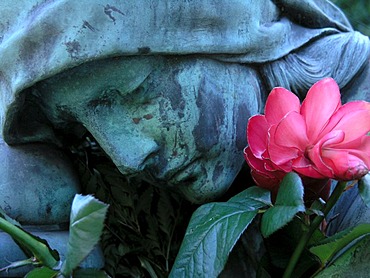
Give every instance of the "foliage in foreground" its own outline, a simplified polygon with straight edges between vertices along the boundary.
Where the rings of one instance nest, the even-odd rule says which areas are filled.
[[[76,165],[79,171],[84,192],[93,194],[102,201],[111,204],[109,210],[102,238],[102,245],[106,264],[104,269],[113,277],[167,277],[170,271],[178,251],[191,214],[196,208],[175,193],[159,189],[142,182],[125,178],[94,142],[87,137],[83,147],[73,150],[77,155],[80,151],[79,159]]]
[[[30,264],[36,267],[24,277],[31,278],[35,277],[50,278],[59,276],[68,277],[72,275],[75,277],[82,277],[88,273],[98,277],[105,274],[97,270],[85,270],[77,269],[79,265],[88,255],[93,249],[98,242],[103,228],[103,224],[108,207],[107,205],[99,201],[90,195],[86,196],[76,195],[73,201],[71,210],[69,235],[67,252],[65,260],[61,262],[57,250],[51,249],[47,242],[40,238],[34,236],[21,228],[18,223],[9,218],[0,210],[0,229],[8,233],[15,241],[30,259],[20,262],[13,262],[7,267],[0,269],[0,271],[5,271],[9,269]]]
[[[320,224],[346,188],[347,182],[339,182],[326,205],[320,207],[316,202],[309,208],[305,208],[303,197],[303,185],[298,175],[294,173],[288,173],[282,182],[275,204],[270,203],[270,192],[261,188],[253,187],[247,189],[224,203],[212,203],[203,205],[196,210],[191,219],[183,242],[171,273],[169,277],[217,277],[225,267],[228,257],[236,242],[257,214],[262,214],[261,231],[266,240],[267,255],[256,271],[264,277],[272,277],[270,273],[274,273],[275,277],[291,277],[293,272],[295,277],[309,277],[313,275],[324,275],[332,270],[326,266],[343,267],[341,274],[348,270],[348,261],[354,257],[356,252],[363,252],[367,249],[370,232],[370,223],[349,227],[345,230],[327,238],[320,229]],[[370,186],[368,175],[361,182],[360,193],[369,207],[368,194]]]

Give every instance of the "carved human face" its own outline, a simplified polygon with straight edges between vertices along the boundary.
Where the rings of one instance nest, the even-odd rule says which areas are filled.
[[[81,122],[94,137],[123,174],[138,177],[154,185],[178,190],[188,199],[197,203],[216,198],[228,188],[243,164],[242,149],[246,146],[245,135],[246,123],[250,115],[257,113],[261,102],[258,81],[255,71],[244,66],[219,62],[210,59],[147,57],[133,57],[98,61],[78,67],[42,82],[37,87],[38,94],[43,101],[43,110],[56,127],[65,125],[66,121]]]

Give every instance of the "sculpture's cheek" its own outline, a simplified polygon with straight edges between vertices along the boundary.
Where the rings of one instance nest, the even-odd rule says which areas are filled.
[[[178,190],[189,200],[195,203],[203,203],[214,200],[223,195],[228,189],[234,180],[239,171],[240,167],[239,163],[228,165],[224,164],[222,160],[214,161],[201,160],[192,173],[188,173],[189,178],[183,181],[178,183]]]
[[[83,114],[79,114],[79,119],[87,129],[94,137],[107,154],[122,173],[127,175],[138,174],[147,167],[149,157],[156,155],[160,148],[155,139],[156,127],[158,127],[158,116],[155,112],[157,106],[154,104],[150,107],[139,109],[129,109],[115,102],[108,106],[98,106],[93,109],[90,109]]]
[[[219,96],[219,92],[216,91],[217,87],[206,79],[204,79],[201,87],[198,93],[197,102],[196,100],[197,107],[200,107],[200,114],[197,123],[192,132],[195,140],[196,147],[199,152],[206,152],[210,150],[215,145],[219,144],[220,135],[222,132],[222,127],[225,123],[224,124],[225,114],[229,111],[225,111],[225,104],[223,103],[223,99]]]

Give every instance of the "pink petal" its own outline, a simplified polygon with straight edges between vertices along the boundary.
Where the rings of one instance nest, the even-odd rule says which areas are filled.
[[[277,177],[269,177],[261,174],[257,172],[252,170],[251,172],[253,180],[254,180],[257,185],[261,187],[271,191],[275,194],[277,193],[279,186],[280,183],[283,178],[283,176],[280,178],[276,176]]]
[[[265,152],[267,144],[267,134],[269,125],[268,124],[266,120],[264,115],[255,115],[249,119],[247,127],[247,138],[248,144],[254,156],[261,158],[262,154]]]
[[[266,170],[265,164],[269,162],[268,160],[261,160],[256,158],[248,147],[244,149],[244,155],[247,162],[251,169],[252,176],[257,185],[272,191],[277,191],[276,187],[280,185],[279,184],[282,178],[286,174],[283,172],[278,170],[270,171]],[[271,163],[270,167],[273,165]]]
[[[368,172],[368,168],[363,161],[356,156],[350,154],[345,150],[326,150],[323,154],[323,158],[326,164],[328,164],[334,171],[335,178],[339,180],[352,180],[360,178]]]
[[[303,117],[298,112],[292,111],[287,114],[278,124],[273,138],[269,138],[269,145],[272,141],[277,144],[284,147],[288,147],[295,148],[303,152],[304,152],[309,143],[306,132],[306,124]]]
[[[251,147],[246,147],[244,150],[244,157],[250,167],[250,168],[255,169],[261,172],[263,172],[265,171],[264,164],[263,160],[259,159],[260,158],[255,157],[250,148]]]
[[[268,177],[273,178],[275,174],[275,172],[279,170],[278,168],[274,167],[273,163],[267,159],[260,159],[255,157],[251,151],[249,147],[248,147],[244,149],[244,156],[247,162],[251,169],[263,175]]]
[[[323,157],[323,153],[324,149],[332,144],[335,144],[343,141],[344,137],[344,132],[340,131],[334,131],[332,132],[327,134],[315,145],[310,149],[307,150],[307,155],[317,170],[319,172],[324,176],[328,178],[333,178],[334,176],[334,171],[331,164],[329,165],[325,163]]]
[[[322,133],[324,136],[324,132],[337,130],[341,130],[345,132],[345,138],[343,142],[344,143],[350,142],[354,140],[367,134],[370,130],[370,103],[367,104],[369,109],[363,110],[359,109],[364,105],[355,105],[359,103],[349,103],[343,106],[353,108],[352,110],[346,109],[339,109],[328,123],[328,128],[325,128]]]
[[[347,153],[357,157],[363,161],[367,167],[368,168],[370,169],[370,136],[364,136],[362,137],[357,139],[346,144],[341,144],[338,146],[333,145],[329,146],[332,148],[325,147],[325,149],[329,149],[334,150],[336,149],[342,151],[346,151]]]
[[[317,179],[322,179],[327,177],[323,175],[322,175],[311,162],[311,161],[304,157],[305,156],[301,156],[299,157],[293,161],[292,165],[292,169],[303,176],[309,177]]]
[[[318,82],[313,85],[308,92],[306,97],[302,104],[301,113],[306,121],[307,127],[307,135],[310,141],[313,142],[317,141],[317,138],[320,133],[325,127],[332,115],[338,110],[341,105],[340,94],[339,88],[336,82],[331,78],[326,78]]]
[[[275,137],[276,139],[276,130],[277,126],[275,125],[269,129],[268,144],[268,155],[272,162],[280,168],[286,172],[288,172],[292,171],[291,161],[296,158],[299,154],[298,153],[299,151],[295,148],[287,147],[283,147],[279,145],[277,145],[274,139]]]
[[[280,168],[278,166],[271,161],[269,156],[268,153],[267,151],[263,156],[264,158],[264,168],[268,171],[275,171]]]
[[[300,112],[300,103],[299,98],[287,89],[281,87],[277,87],[272,90],[267,99],[265,107],[265,114],[267,121],[271,124],[277,124],[288,112],[293,111]]]

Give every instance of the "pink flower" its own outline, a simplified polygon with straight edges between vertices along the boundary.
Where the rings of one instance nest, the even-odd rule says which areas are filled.
[[[257,185],[276,192],[279,184],[287,172],[295,171],[303,177],[322,179],[352,180],[360,178],[368,172],[370,167],[370,136],[366,135],[370,132],[370,103],[363,101],[356,101],[341,105],[339,87],[333,79],[325,78],[312,86],[308,92],[306,98],[301,105],[298,97],[288,90],[279,87],[273,89],[267,99],[265,110],[265,115],[257,115],[250,118],[248,123],[247,130],[248,147],[244,149],[244,155],[251,169],[252,175]]]

